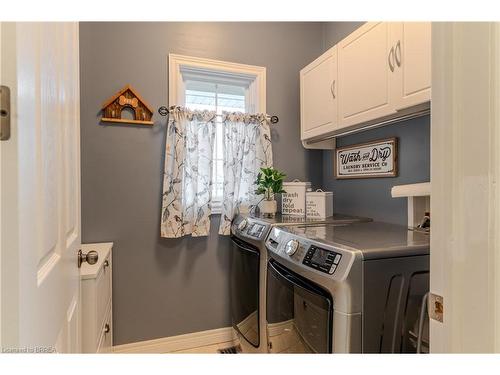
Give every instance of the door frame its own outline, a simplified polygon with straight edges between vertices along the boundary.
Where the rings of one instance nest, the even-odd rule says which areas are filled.
[[[430,282],[430,292],[443,298],[443,321],[430,320],[431,353],[500,352],[500,188],[499,184],[500,170],[500,23],[432,23],[432,88],[431,139],[431,206],[432,216]],[[430,299],[429,307],[431,315],[435,306]]]
[[[2,231],[2,218],[1,214],[2,210],[2,202],[1,198],[2,194],[2,175],[0,170],[0,348],[4,347],[3,346],[2,333],[2,276],[2,240],[3,236]],[[0,86],[2,83],[3,76],[2,67],[2,26],[3,24],[0,20]],[[0,168],[2,164],[2,145],[0,140]]]
[[[1,203],[0,218],[0,341],[0,348],[7,342],[16,342],[19,313],[18,307],[18,298],[19,282],[16,271],[19,265],[18,242],[18,176],[17,169],[18,159],[17,140],[18,134],[15,115],[11,115],[10,140],[0,141],[0,161],[1,165],[0,180],[0,199]],[[17,36],[15,22],[0,22],[0,57],[1,61],[0,82],[10,88],[10,110],[11,114],[17,113],[17,82],[15,78],[17,74],[16,59],[13,57],[17,54],[15,49]],[[5,194],[9,199],[2,198]],[[11,306],[7,311],[6,306]],[[7,286],[6,280],[10,281]]]

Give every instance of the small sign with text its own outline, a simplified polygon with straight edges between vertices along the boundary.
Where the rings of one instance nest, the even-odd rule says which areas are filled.
[[[338,148],[335,152],[335,177],[338,179],[361,178],[388,177],[393,177],[397,176],[397,137],[375,141]]]

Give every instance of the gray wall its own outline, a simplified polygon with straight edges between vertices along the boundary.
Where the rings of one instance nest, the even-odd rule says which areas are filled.
[[[324,24],[323,35],[324,38],[323,43],[323,47],[325,51],[336,44],[359,27],[365,23],[363,22],[328,22]]]
[[[338,147],[389,137],[399,137],[399,175],[395,178],[387,178],[336,180],[333,176],[333,161],[334,153],[330,151],[323,151],[323,186],[327,189],[334,192],[334,211],[349,214],[367,216],[379,221],[407,225],[407,203],[405,198],[392,198],[389,190],[395,185],[430,181],[430,115],[420,118],[336,139]],[[362,22],[325,23],[323,44],[325,50],[336,44],[342,39],[364,23]]]
[[[397,137],[399,142],[399,170],[398,177],[392,178],[378,178],[339,180],[335,179],[333,174],[334,164],[334,151],[324,151],[323,170],[323,184],[326,189],[334,192],[334,211],[342,213],[369,217],[379,221],[407,225],[407,200],[403,198],[392,198],[390,193],[392,186],[406,184],[430,181],[430,116],[423,117],[337,139],[338,147],[384,138]]]
[[[161,239],[159,233],[165,119],[155,115],[155,127],[107,125],[99,125],[99,112],[102,102],[126,84],[131,84],[154,108],[167,103],[167,53],[175,53],[267,66],[267,112],[279,116],[281,122],[272,131],[275,166],[285,171],[290,179],[311,180],[316,186],[322,183],[322,151],[304,151],[299,141],[299,70],[322,53],[324,29],[321,23],[94,23],[80,23],[82,204],[82,228],[83,242],[113,241],[114,335],[115,344],[119,344],[229,326],[228,239],[216,235],[218,220],[214,220],[210,238]]]

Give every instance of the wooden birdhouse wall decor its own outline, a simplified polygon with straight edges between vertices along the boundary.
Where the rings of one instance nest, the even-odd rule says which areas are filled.
[[[152,120],[153,110],[139,95],[130,85],[127,85],[110,98],[102,106],[103,116],[100,121],[107,122],[128,123],[133,124],[152,125],[154,124]],[[134,119],[122,119],[122,112],[126,107],[133,111],[134,115]]]

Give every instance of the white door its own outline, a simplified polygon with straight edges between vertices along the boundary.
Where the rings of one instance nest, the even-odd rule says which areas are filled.
[[[500,187],[498,183],[500,172],[500,24],[496,23],[433,23],[432,28],[431,192],[432,231],[431,235],[430,292],[442,298],[442,306],[430,301],[430,313],[437,313],[442,310],[442,321],[431,319],[430,324],[430,348],[432,353],[481,353],[500,352]]]
[[[431,87],[431,22],[397,22],[390,24],[392,45],[394,46],[394,58],[395,66],[394,73],[390,76],[394,79],[392,87],[393,100],[396,110],[399,110],[423,103],[430,100]]]
[[[390,76],[395,68],[392,60],[389,27],[389,22],[370,22],[365,24],[341,41],[338,45],[338,66],[339,88],[338,95],[340,128],[376,119],[391,114],[395,112],[390,100]]]
[[[11,103],[12,135],[10,140],[1,142],[1,207],[2,211],[1,232],[2,313],[1,322],[3,347],[30,351],[55,349],[59,352],[80,352],[80,287],[77,254],[81,244],[80,223],[79,78],[78,23],[1,23],[2,46],[1,64],[2,68],[1,84],[11,88]]]
[[[300,71],[301,123],[301,139],[303,140],[328,133],[334,130],[337,126],[338,121],[337,100],[337,48],[336,45]]]

